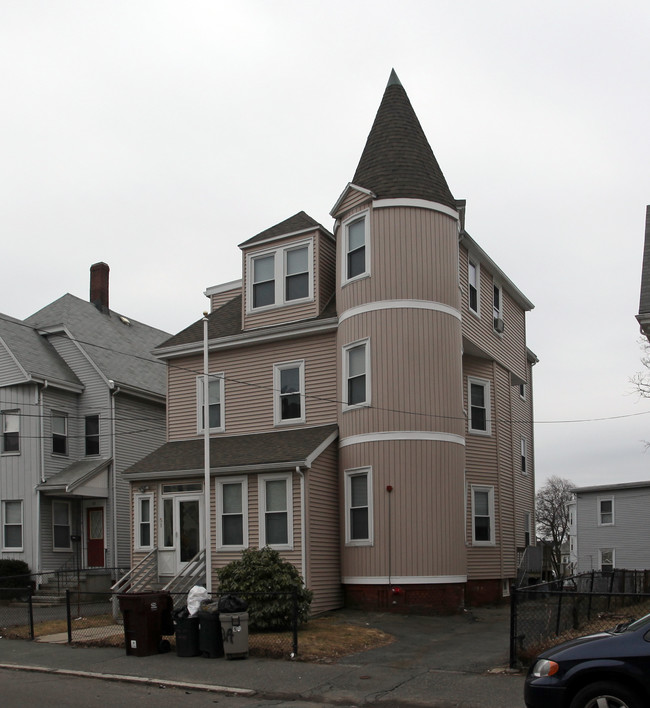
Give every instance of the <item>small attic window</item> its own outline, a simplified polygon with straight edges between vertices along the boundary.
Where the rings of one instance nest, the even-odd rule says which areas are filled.
[[[128,326],[131,326],[131,323],[129,319],[122,315],[119,315],[119,320],[124,324]]]

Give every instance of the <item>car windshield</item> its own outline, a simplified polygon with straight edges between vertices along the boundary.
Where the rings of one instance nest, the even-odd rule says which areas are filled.
[[[650,614],[649,614],[636,620],[631,619],[620,623],[617,626],[614,631],[634,631],[643,627],[650,628]]]

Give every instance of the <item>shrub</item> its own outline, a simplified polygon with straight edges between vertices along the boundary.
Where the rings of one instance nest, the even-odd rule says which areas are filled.
[[[219,594],[233,593],[248,601],[249,625],[251,629],[268,631],[275,630],[285,630],[291,627],[294,609],[291,592],[296,591],[297,597],[297,613],[299,622],[307,621],[313,593],[306,588],[295,566],[283,560],[277,551],[266,547],[262,549],[245,549],[241,558],[216,571],[219,581]],[[267,595],[256,595],[252,593],[270,593]],[[271,593],[288,593],[275,595]]]
[[[31,586],[31,580],[29,566],[23,560],[2,559],[0,562],[0,599],[9,599],[20,596],[24,593],[24,589]]]

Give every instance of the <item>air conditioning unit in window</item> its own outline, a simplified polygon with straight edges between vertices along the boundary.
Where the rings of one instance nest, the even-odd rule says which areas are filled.
[[[494,318],[494,330],[499,333],[503,333],[504,331],[504,322],[502,318]]]

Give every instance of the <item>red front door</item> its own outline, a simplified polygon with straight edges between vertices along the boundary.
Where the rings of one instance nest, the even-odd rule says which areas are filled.
[[[104,510],[101,508],[87,508],[87,521],[86,525],[87,533],[87,563],[88,567],[104,567],[105,563],[104,556]]]

